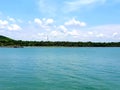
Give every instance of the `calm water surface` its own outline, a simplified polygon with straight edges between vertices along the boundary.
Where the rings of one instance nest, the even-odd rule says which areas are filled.
[[[40,48],[0,48],[0,90],[120,90],[120,48],[66,48],[46,47],[42,47]]]

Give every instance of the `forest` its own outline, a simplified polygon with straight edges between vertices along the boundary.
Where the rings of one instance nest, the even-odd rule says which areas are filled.
[[[43,46],[52,46],[55,47],[53,46],[60,47],[120,47],[120,42],[75,42],[61,41],[29,41],[15,40],[4,36],[0,36],[0,47],[21,47],[34,46],[38,47]]]

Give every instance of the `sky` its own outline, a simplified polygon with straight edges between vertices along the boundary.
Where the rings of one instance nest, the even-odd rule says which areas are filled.
[[[95,42],[120,42],[120,0],[0,0],[0,35],[4,35],[12,38],[16,40],[21,40],[42,41],[48,41],[46,40],[53,41],[81,41],[86,42],[90,41]]]

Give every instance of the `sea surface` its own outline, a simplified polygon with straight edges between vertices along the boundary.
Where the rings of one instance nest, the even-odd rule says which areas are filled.
[[[96,48],[82,48],[52,47],[42,47],[38,48],[32,47],[28,47],[26,48],[0,48],[0,90],[120,90],[120,48],[114,47],[116,48],[102,48],[104,47]]]

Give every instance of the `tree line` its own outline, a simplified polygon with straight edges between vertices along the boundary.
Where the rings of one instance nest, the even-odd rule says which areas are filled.
[[[0,42],[0,46],[3,47],[7,46],[10,47],[16,47],[14,46],[18,47],[31,46],[38,46],[36,47],[43,46],[56,46],[71,47],[120,47],[120,42],[75,42],[61,41],[62,42],[58,41],[54,41],[56,42],[50,41],[28,41],[14,40],[1,40]]]

